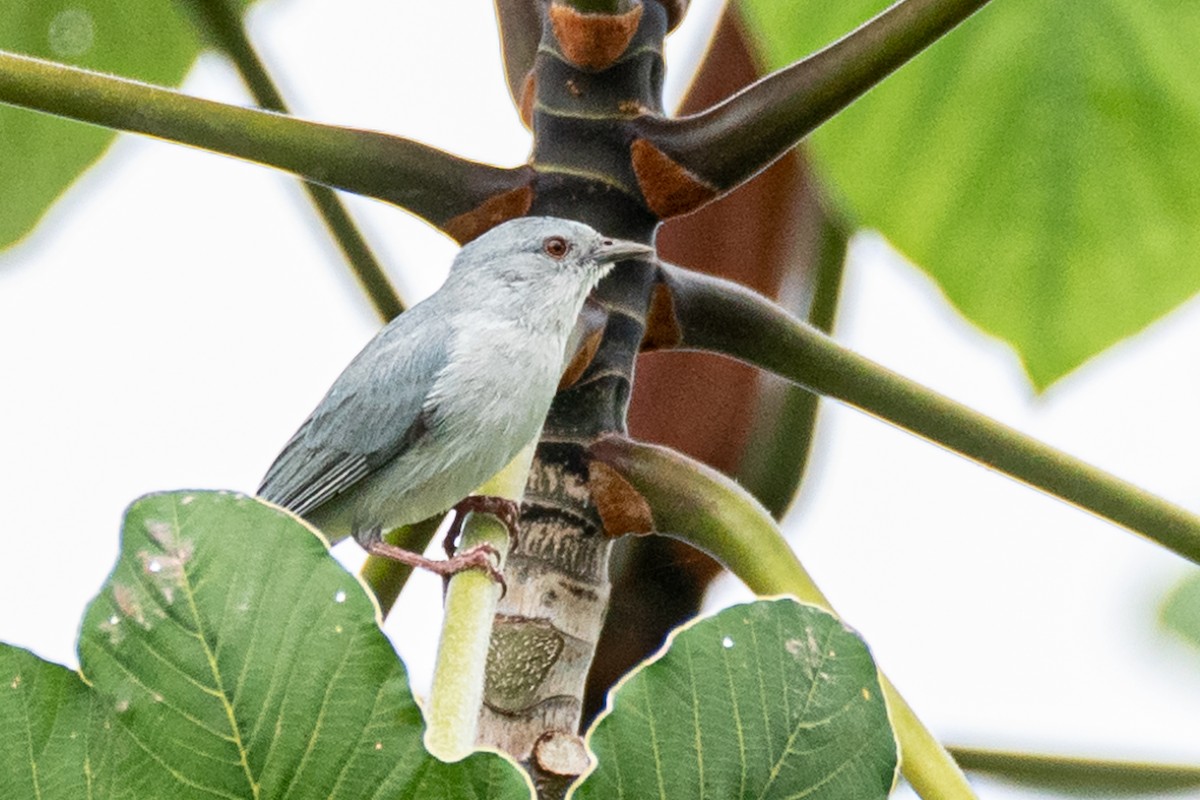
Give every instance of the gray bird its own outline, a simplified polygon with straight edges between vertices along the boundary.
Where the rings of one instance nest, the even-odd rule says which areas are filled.
[[[457,524],[467,510],[485,511],[501,517],[515,535],[515,504],[495,498],[467,498],[508,463],[539,433],[564,367],[568,339],[588,293],[618,260],[651,257],[653,247],[604,237],[584,223],[548,217],[527,217],[503,223],[461,248],[443,285],[435,294],[387,324],[356,356],[270,466],[257,495],[305,517],[334,542],[351,535],[368,551],[447,574],[471,566],[494,572],[486,553],[466,551],[450,561],[432,561],[382,542],[381,532],[458,507]]]

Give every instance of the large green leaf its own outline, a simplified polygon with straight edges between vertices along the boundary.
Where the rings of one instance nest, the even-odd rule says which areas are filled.
[[[786,598],[733,607],[676,632],[666,653],[621,683],[588,738],[599,765],[573,793],[572,798],[790,798],[802,796],[815,800],[885,798],[893,785],[898,755],[872,658],[861,639],[830,614]]]
[[[0,0],[0,49],[8,50],[163,85],[178,85],[200,50],[200,43],[180,9],[179,0]],[[0,248],[10,245],[29,232],[59,195],[104,152],[115,136],[112,131],[0,104]],[[237,5],[246,6],[250,0],[235,0]]]
[[[25,651],[0,643],[0,796],[8,798],[38,798],[52,800],[112,796],[113,780],[122,765],[134,772],[145,766],[144,756],[112,721],[112,712],[103,706],[78,675],[61,666],[44,661]]]
[[[344,798],[416,796],[434,798],[529,798],[528,780],[497,754],[478,754],[455,764],[440,763],[422,748],[423,721],[394,650],[378,628],[376,609],[359,582],[330,557],[322,539],[284,512],[242,495],[197,492],[154,495],[137,502],[127,513],[118,565],[84,617],[80,641],[81,664],[92,690],[65,671],[11,650],[0,654],[4,680],[24,693],[0,699],[0,777],[20,788],[51,774],[64,788],[62,794],[42,793],[43,797],[78,797],[79,776],[92,774],[96,760],[108,765],[106,789],[92,796],[151,798]],[[0,792],[5,798],[37,795]]]
[[[1200,62],[1193,57],[1193,43],[1200,35],[1200,4],[1183,0],[1090,0],[1086,2],[996,0],[818,131],[811,142],[821,169],[860,223],[877,229],[938,280],[948,297],[970,320],[1015,345],[1036,385],[1042,388],[1112,343],[1142,328],[1200,290]],[[744,11],[768,61],[781,66],[842,35],[890,4],[890,0],[742,0]]]

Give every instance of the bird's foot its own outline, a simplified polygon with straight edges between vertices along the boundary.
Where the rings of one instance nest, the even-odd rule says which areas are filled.
[[[443,546],[448,556],[454,558],[457,547],[457,541],[468,513],[485,513],[495,517],[506,527],[510,538],[510,552],[518,544],[520,507],[519,503],[508,498],[486,495],[468,495],[453,507],[455,516],[443,542]]]
[[[506,591],[506,584],[503,575],[497,567],[500,559],[499,551],[492,544],[482,543],[471,547],[444,560],[430,559],[420,554],[391,544],[383,540],[379,529],[373,529],[356,535],[356,540],[369,554],[392,560],[416,568],[424,569],[446,578],[469,569],[476,569],[484,572],[502,587],[502,592]]]

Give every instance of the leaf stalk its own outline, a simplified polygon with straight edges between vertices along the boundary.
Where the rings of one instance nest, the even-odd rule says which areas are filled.
[[[804,59],[763,78],[724,101],[700,113],[676,119],[648,116],[636,122],[637,132],[697,176],[722,191],[730,191],[768,166],[812,131],[988,3],[990,0],[902,0],[838,41]]]
[[[734,283],[664,264],[662,273],[674,300],[681,336],[678,346],[720,353],[773,372],[823,395],[830,396],[1144,536],[1200,565],[1200,519],[1197,515],[899,375],[837,344],[831,337],[797,319],[765,297]]]
[[[285,170],[314,182],[388,201],[408,210],[444,230],[450,220],[474,210],[494,196],[526,187],[533,177],[529,166],[505,169],[466,160],[418,142],[378,132],[315,123],[276,113],[195,98],[169,89],[11,53],[0,51],[0,102],[120,130],[144,134],[199,147]]]

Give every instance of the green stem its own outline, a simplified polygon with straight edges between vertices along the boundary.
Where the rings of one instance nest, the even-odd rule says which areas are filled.
[[[303,187],[379,316],[386,322],[403,312],[404,304],[348,211],[335,192],[327,187],[304,181]],[[290,113],[282,96],[248,37],[241,13],[227,0],[179,0],[185,10],[193,12],[215,43],[233,62],[260,107],[285,114]]]
[[[302,185],[333,238],[380,319],[386,323],[403,312],[406,306],[343,203],[334,190],[305,180]]]
[[[716,471],[677,452],[659,446],[636,443],[620,437],[606,437],[593,445],[588,454],[620,471],[644,497],[652,510],[656,531],[674,536],[713,556],[759,595],[787,594],[837,614],[790,547],[769,512],[735,482]],[[900,748],[902,774],[924,800],[973,800],[975,796],[957,764],[916,715],[886,676],[880,671],[880,680]]]
[[[456,761],[468,755],[475,747],[478,717],[481,710],[488,649],[493,621],[501,587],[486,573],[472,569],[454,575],[450,580],[445,597],[443,626],[441,631],[430,698],[425,743],[428,751],[444,761]],[[501,553],[501,569],[507,556],[508,540],[506,528],[496,519],[471,513],[464,528],[461,541],[463,549],[489,543]]]
[[[450,578],[446,593],[444,622],[439,643],[427,717],[426,746],[430,753],[445,761],[456,761],[468,755],[475,747],[478,717],[481,709],[492,626],[501,589],[491,577],[477,570],[467,570]],[[503,470],[477,490],[478,494],[509,498],[519,503],[523,495],[535,450],[536,439],[520,452]],[[500,553],[502,571],[508,553],[509,545],[507,528],[496,519],[485,515],[470,514],[463,527],[461,545],[463,549],[488,543]]]
[[[817,261],[816,286],[807,316],[808,322],[819,330],[829,333],[833,330],[840,299],[850,230],[845,221],[836,216],[825,204],[821,202],[820,207],[822,233]]]
[[[847,36],[803,60],[767,76],[719,104],[699,114],[677,119],[646,117],[638,122],[639,133],[719,190],[730,190],[756,174],[820,125],[985,5],[990,0],[901,0]]]
[[[681,333],[679,346],[721,353],[768,370],[817,392],[840,400],[1140,534],[1194,562],[1200,564],[1200,517],[1186,510],[899,375],[839,345],[827,335],[796,319],[765,297],[735,283],[664,265],[662,276],[671,289]]]
[[[526,187],[531,179],[531,168],[503,169],[465,160],[440,150],[406,139],[377,132],[314,123],[272,112],[208,101],[135,81],[0,51],[0,102],[120,130],[146,134],[223,153],[292,172],[311,181],[388,201],[411,211],[439,227],[474,209],[495,195]]]
[[[762,387],[759,405],[743,456],[734,475],[742,484],[752,488],[753,493],[777,518],[781,518],[795,498],[805,476],[812,450],[820,398],[806,389],[787,382],[773,382]],[[821,231],[817,253],[811,268],[815,271],[815,284],[807,312],[808,322],[826,333],[832,330],[840,295],[849,233],[845,224],[818,202],[813,206]]]
[[[1043,789],[1078,795],[1083,794],[1092,796],[1141,795],[1181,791],[1200,787],[1200,766],[1163,764],[1058,756],[968,748],[951,747],[951,751],[962,766],[969,770],[987,773]]]

